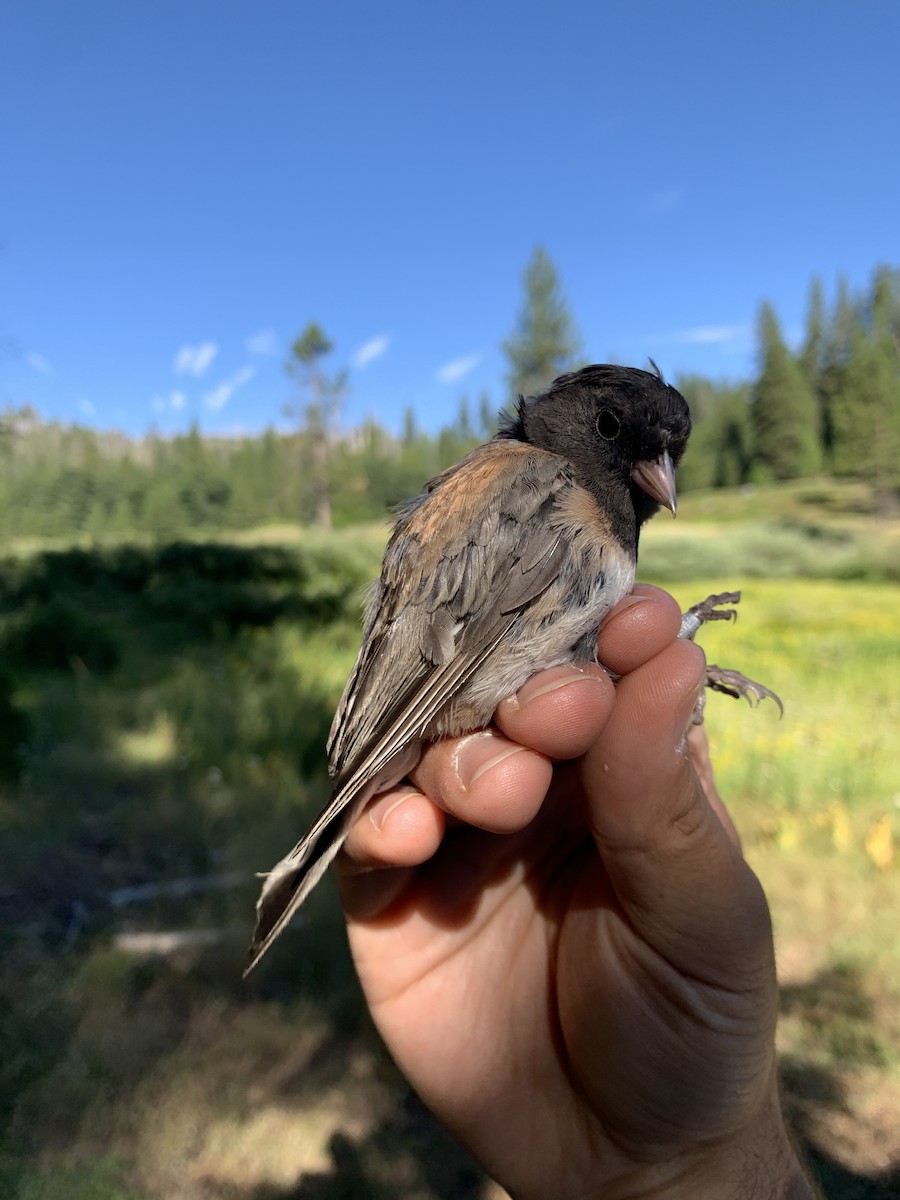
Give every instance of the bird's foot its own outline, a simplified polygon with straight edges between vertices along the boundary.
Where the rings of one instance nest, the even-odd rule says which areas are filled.
[[[734,698],[745,698],[752,707],[766,698],[772,699],[783,716],[783,705],[779,697],[768,688],[736,671],[709,664],[706,673],[706,687]],[[704,623],[715,620],[737,620],[737,609],[720,607],[724,605],[738,605],[741,597],[740,592],[726,592],[709,596],[702,602],[690,608],[683,614],[679,636],[692,641]],[[702,724],[705,704],[705,691],[699,697],[693,713],[692,724]]]
[[[709,596],[702,602],[688,609],[682,616],[679,636],[692,641],[703,624],[715,620],[737,620],[738,613],[735,608],[724,609],[721,605],[737,605],[741,598],[741,592],[725,592]]]
[[[745,698],[752,708],[768,697],[775,703],[779,710],[779,714],[783,716],[783,704],[778,695],[763,685],[736,671],[708,664],[706,674],[706,686],[712,690],[737,698]]]

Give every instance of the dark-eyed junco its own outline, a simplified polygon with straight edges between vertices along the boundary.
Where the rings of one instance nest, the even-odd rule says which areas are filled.
[[[401,511],[367,609],[361,650],[338,707],[328,741],[329,769],[334,781],[333,798],[303,839],[264,879],[247,969],[253,968],[324,873],[369,798],[402,779],[417,762],[423,742],[486,727],[500,701],[514,694],[534,672],[567,662],[594,662],[598,628],[604,615],[633,588],[640,526],[663,505],[676,512],[675,469],[692,429],[688,406],[680,393],[650,371],[597,364],[558,378],[544,393],[520,401],[497,435],[437,478]]]

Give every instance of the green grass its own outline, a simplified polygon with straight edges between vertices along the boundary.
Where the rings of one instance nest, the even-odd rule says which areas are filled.
[[[764,485],[749,485],[726,490],[710,489],[688,492],[679,498],[679,516],[691,522],[704,521],[716,524],[766,520],[775,521],[809,521],[848,524],[883,523],[879,515],[879,503],[870,485],[862,481],[845,481],[827,477]]]
[[[871,921],[872,912],[900,899],[900,864],[890,856],[892,841],[900,831],[900,785],[896,762],[896,731],[900,722],[900,689],[897,685],[897,663],[900,658],[900,596],[894,586],[746,582],[737,623],[709,626],[699,635],[710,660],[736,666],[776,690],[785,703],[783,720],[768,701],[755,712],[727,697],[709,696],[707,720],[719,785],[742,831],[750,858],[766,881],[782,932],[801,937],[815,927],[822,952],[839,959],[849,953],[881,965],[886,976],[900,951],[900,929],[895,922]],[[701,595],[713,581],[694,584]]]
[[[768,582],[727,575],[726,584],[743,592],[737,622],[710,625],[699,635],[711,661],[734,662],[778,692],[785,702],[785,718],[777,722],[775,708],[765,702],[756,715],[724,698],[710,697],[708,721],[716,737],[717,762],[723,786],[737,803],[801,814],[820,813],[832,802],[869,815],[889,811],[897,798],[895,729],[900,718],[900,696],[896,673],[900,642],[900,594],[894,585]],[[676,589],[680,597],[710,591],[715,579]]]
[[[795,1131],[811,1147],[828,1197],[894,1195],[898,1176],[875,1183],[884,1162],[900,1162],[900,1143],[893,1114],[900,1110],[900,925],[895,916],[900,910],[900,778],[897,771],[897,730],[900,725],[900,589],[891,585],[762,580],[718,575],[674,590],[686,604],[724,586],[743,590],[738,623],[710,625],[699,636],[710,661],[741,669],[777,691],[786,706],[783,720],[768,701],[752,712],[744,703],[711,694],[705,715],[718,784],[742,836],[747,857],[765,886],[773,916],[783,996],[779,1039],[784,1093]]]

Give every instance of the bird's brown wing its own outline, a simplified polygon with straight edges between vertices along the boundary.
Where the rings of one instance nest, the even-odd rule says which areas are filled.
[[[401,517],[386,549],[382,572],[369,604],[362,647],[338,707],[328,742],[329,764],[335,783],[334,797],[306,835],[267,876],[260,896],[248,970],[256,963],[324,873],[363,806],[373,793],[396,782],[416,763],[419,744],[432,722],[498,647],[522,610],[542,594],[557,576],[567,548],[559,530],[566,497],[576,490],[569,464],[558,456],[511,442],[491,442],[433,482],[431,490]],[[480,717],[488,721],[492,708]]]
[[[336,712],[327,747],[336,789],[342,788],[361,767],[370,750],[394,728],[421,727],[442,706],[513,615],[541,593],[555,577],[566,548],[559,539],[559,522],[550,518],[562,495],[574,488],[568,464],[560,457],[513,443],[494,442],[481,447],[456,468],[436,480],[431,491],[400,520],[385,552],[382,573],[370,600],[361,650]],[[389,738],[385,750],[397,749],[396,741]]]

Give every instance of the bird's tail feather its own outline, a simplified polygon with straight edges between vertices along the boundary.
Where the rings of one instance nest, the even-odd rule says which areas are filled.
[[[301,842],[267,874],[257,905],[257,920],[248,953],[248,962],[244,972],[244,978],[251,972],[322,877],[344,843],[361,805],[357,804],[342,806],[323,824],[317,824]]]
[[[257,920],[248,953],[248,964],[244,972],[245,978],[257,964],[325,873],[346,839],[355,821],[373,795],[395,784],[412,769],[419,757],[419,743],[408,739],[388,754],[383,743],[392,740],[387,736],[356,771],[340,783],[330,802],[301,841],[266,875],[257,905]]]

